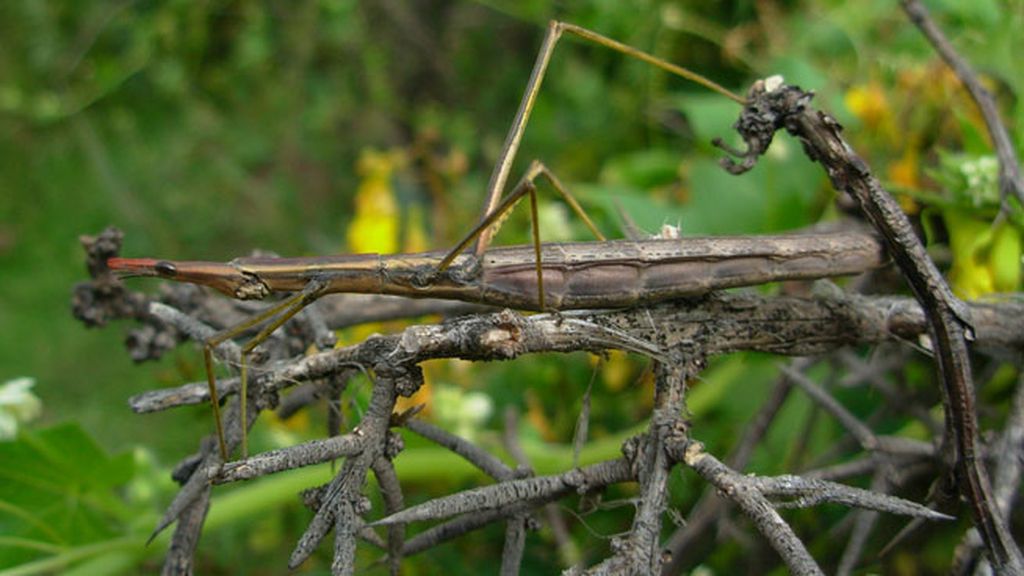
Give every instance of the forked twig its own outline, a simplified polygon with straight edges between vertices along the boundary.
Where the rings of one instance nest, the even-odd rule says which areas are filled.
[[[1024,561],[1004,522],[995,511],[987,474],[977,457],[977,429],[972,378],[965,339],[974,337],[969,310],[951,291],[914,232],[906,215],[841,135],[841,126],[830,115],[813,109],[810,104],[813,94],[773,80],[757,82],[749,94],[750,102],[736,125],[749,149],[740,153],[741,163],[725,158],[722,164],[733,173],[741,173],[751,168],[758,157],[766,151],[775,131],[783,128],[799,139],[810,157],[824,166],[836,190],[848,193],[856,202],[868,221],[875,227],[927,315],[930,339],[935,350],[946,415],[945,442],[951,470],[955,471],[955,483],[971,504],[972,514],[998,570],[1008,574],[1024,572]],[[726,151],[738,153],[717,142]]]

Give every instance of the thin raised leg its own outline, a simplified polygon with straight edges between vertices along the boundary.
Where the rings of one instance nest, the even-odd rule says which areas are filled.
[[[482,212],[481,221],[497,210],[524,132],[556,45],[563,33],[568,33],[652,65],[669,73],[699,84],[740,104],[745,104],[746,100],[718,84],[698,74],[672,63],[582,27],[560,21],[550,21],[546,33],[518,109],[508,132],[487,187],[487,197]],[[475,255],[480,256],[490,244],[496,229],[484,229],[478,234]]]

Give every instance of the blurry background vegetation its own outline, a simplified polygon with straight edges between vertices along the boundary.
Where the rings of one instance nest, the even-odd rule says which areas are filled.
[[[86,277],[78,237],[114,224],[126,232],[125,255],[220,260],[261,248],[288,255],[445,248],[476,219],[488,175],[523,90],[548,18],[567,19],[707,75],[741,94],[753,79],[776,73],[819,94],[818,104],[839,116],[856,146],[912,213],[922,214],[935,251],[951,263],[959,292],[971,296],[1020,288],[1020,212],[998,231],[988,226],[995,209],[990,152],[974,105],[893,2],[640,0],[516,1],[73,1],[6,0],[0,7],[0,381],[32,377],[43,417],[0,448],[0,568],[20,565],[28,573],[76,567],[81,574],[132,573],[157,567],[163,547],[140,545],[173,492],[167,470],[211,430],[208,408],[134,417],[124,405],[129,394],[201,378],[200,354],[187,345],[153,365],[133,366],[121,346],[123,327],[87,331],[68,314],[69,288]],[[787,138],[778,138],[769,161],[741,179],[718,170],[710,138],[728,135],[739,110],[733,103],[617,54],[567,38],[556,53],[512,177],[532,158],[541,158],[565,180],[611,236],[623,236],[624,213],[644,231],[680,224],[684,233],[757,233],[794,228],[834,216],[833,197],[822,174]],[[538,470],[549,473],[570,466],[572,431],[583,391],[595,369],[592,357],[527,358],[508,365],[430,367],[432,418],[493,446],[505,406],[517,406]],[[297,505],[294,490],[330,475],[326,467],[292,477],[215,490],[212,516],[201,546],[199,573],[278,574],[309,513]],[[1019,146],[1024,133],[1021,0],[938,1],[927,3],[959,49],[985,73]],[[775,375],[771,358],[739,356],[716,361],[692,394],[696,434],[715,450],[726,451]],[[647,413],[649,398],[642,362],[612,354],[595,381],[592,457],[609,457]],[[437,453],[413,441],[398,462],[413,501],[480,481],[453,462],[440,466]],[[811,443],[826,446],[838,431],[823,418],[807,430],[808,404],[795,397],[752,469],[775,474],[799,465],[786,457],[796,436],[813,431]],[[405,563],[411,574],[491,567],[502,533],[496,528]],[[630,506],[570,523],[582,555],[604,555],[609,535],[627,528]],[[298,423],[261,422],[256,429],[260,449],[320,433],[316,416]],[[957,527],[917,555],[896,554],[888,561],[909,571],[947,565]],[[556,201],[546,199],[542,235],[550,240],[587,237]],[[523,570],[547,574],[559,561],[546,532],[531,537]],[[725,574],[743,566],[738,547],[724,543],[706,565]],[[700,482],[674,477],[673,498],[684,513],[699,493]],[[525,241],[526,216],[516,215],[498,242]],[[323,573],[330,564],[325,552],[305,566],[306,573]],[[814,534],[815,514],[801,513],[802,534]],[[16,394],[12,404],[32,413],[31,399]],[[824,539],[813,548],[820,559],[833,550]],[[867,414],[877,399],[862,399],[854,408]]]

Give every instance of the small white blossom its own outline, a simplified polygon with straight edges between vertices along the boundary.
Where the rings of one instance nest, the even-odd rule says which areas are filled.
[[[0,385],[0,441],[13,439],[17,433],[19,425],[37,418],[41,412],[42,405],[40,399],[29,390],[35,385],[35,378],[21,377],[6,381]]]
[[[960,166],[960,172],[967,184],[967,193],[973,205],[977,207],[998,201],[999,196],[998,187],[998,175],[999,165],[997,160],[994,156],[988,155],[969,161],[963,162]]]

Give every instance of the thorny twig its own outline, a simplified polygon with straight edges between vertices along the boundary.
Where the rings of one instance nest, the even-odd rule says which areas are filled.
[[[725,511],[725,501],[714,497],[710,491],[706,491],[688,515],[686,524],[676,531],[666,542],[665,549],[670,561],[664,568],[663,573],[668,575],[681,573],[687,560],[686,551],[692,548],[697,540],[710,533],[710,528]],[[747,426],[742,437],[728,459],[729,466],[740,471],[746,469],[754,450],[760,443],[787,398],[792,387],[788,378],[780,377],[777,381],[770,396],[762,405],[757,414]],[[809,359],[799,358],[792,361],[793,368],[802,371],[814,363]]]
[[[679,460],[678,455],[674,458],[670,451],[672,444],[685,443],[688,435],[687,426],[684,418],[686,381],[703,366],[703,357],[692,357],[658,365],[655,387],[655,403],[648,434],[630,439],[623,448],[639,483],[639,497],[632,527],[627,537],[612,541],[613,555],[592,568],[589,572],[595,574],[650,574],[659,572],[665,559],[659,552],[662,521],[667,505],[667,483],[672,468]]]
[[[646,341],[669,347],[689,346],[704,347],[713,355],[747,349],[798,356],[823,353],[846,345],[882,343],[897,338],[915,340],[926,331],[925,317],[917,305],[905,298],[870,298],[851,296],[810,299],[785,297],[769,298],[748,294],[732,294],[696,301],[675,302],[627,311],[607,311],[533,315],[526,318],[505,312],[461,318],[441,325],[415,325],[397,335],[376,337],[372,345],[393,346],[397,353],[406,354],[411,361],[450,357],[481,360],[507,358],[526,353],[606,350],[608,329],[618,330],[630,337],[628,341]],[[346,347],[310,355],[298,361],[254,376],[257,383],[278,390],[328,374],[335,369],[367,361],[361,347]],[[1014,347],[1024,345],[1024,336],[1016,319],[1024,312],[1024,302],[1007,302],[972,305],[978,346]],[[135,411],[142,413],[209,401],[205,381],[174,388],[154,390],[135,397],[129,402]],[[237,391],[231,379],[220,393],[222,398]],[[605,327],[595,333],[579,330],[588,325]],[[567,316],[583,320],[575,325],[564,322]],[[799,324],[799,330],[785,330],[787,325]]]
[[[552,532],[552,536],[558,549],[563,565],[574,566],[580,561],[580,551],[571,538],[564,516],[556,503],[549,503],[544,506],[545,519]],[[518,412],[515,408],[510,406],[505,411],[503,434],[503,444],[506,450],[518,464],[520,470],[533,474],[533,469],[523,448],[520,441],[520,436]],[[578,461],[574,460],[573,467],[578,467]]]
[[[694,442],[689,444],[681,444],[675,447],[675,457],[682,460],[702,477],[737,504],[747,517],[753,521],[761,533],[771,544],[785,561],[791,573],[801,575],[817,575],[823,573],[803,544],[762,493],[747,482],[747,477],[731,470],[705,451],[700,443]]]
[[[993,452],[996,460],[993,475],[993,494],[1000,514],[1007,522],[1017,500],[1024,462],[1024,373],[1018,379],[1016,389],[1010,407],[1010,411],[1002,433],[995,445]],[[979,556],[983,543],[977,531],[972,529],[967,534],[956,551],[953,574],[986,574],[988,562]]]
[[[178,522],[161,571],[162,576],[173,576],[192,573],[196,549],[198,545],[204,521],[209,509],[211,491],[209,485],[178,515]]]
[[[320,352],[297,360],[275,363],[254,377],[259,401],[249,416],[274,405],[279,390],[360,366],[372,366],[377,376],[370,408],[357,429],[343,436],[262,454],[241,462],[220,466],[211,439],[181,474],[188,480],[160,525],[190,517],[193,503],[206,497],[210,483],[256,477],[337,457],[347,457],[335,480],[315,497],[318,513],[293,556],[293,563],[301,562],[330,528],[336,529],[334,572],[351,573],[356,538],[385,545],[393,571],[397,560],[494,521],[509,522],[507,560],[510,571],[521,552],[524,521],[531,511],[580,490],[589,492],[630,480],[639,481],[643,496],[630,534],[616,541],[611,558],[590,568],[592,573],[657,570],[665,559],[658,536],[666,503],[664,475],[678,459],[659,457],[674,443],[687,442],[682,387],[687,375],[698,373],[673,356],[681,351],[691,362],[700,357],[697,351],[713,354],[746,348],[793,354],[821,353],[846,344],[916,338],[926,327],[922,311],[905,299],[867,298],[835,293],[819,298],[767,298],[749,294],[718,295],[628,311],[578,312],[523,317],[509,312],[471,316],[438,325],[415,325],[396,335],[375,337],[359,345]],[[418,420],[401,419],[407,426],[461,454],[491,474],[500,484],[429,501],[435,512],[398,511],[380,523],[394,526],[386,546],[365,522],[366,500],[361,491],[370,468],[390,482],[388,460],[400,450],[386,429],[396,423],[391,413],[395,395],[414,392],[419,382],[415,364],[430,358],[494,359],[544,351],[603,350],[616,347],[652,352],[662,359],[655,413],[649,433],[626,444],[627,457],[549,477],[525,478],[482,449]],[[978,343],[994,347],[1019,346],[1024,338],[1016,319],[1024,309],[1024,303],[1008,302],[973,307]],[[177,389],[140,395],[133,403],[147,412],[206,400],[205,386],[187,385]],[[175,574],[201,526],[188,520],[177,529],[165,570]],[[176,331],[200,335],[209,329],[189,316],[157,305],[154,311]],[[418,518],[439,518],[460,513],[465,514],[404,541],[398,526]],[[765,502],[779,484],[751,482],[747,488],[762,491],[752,502]],[[792,564],[801,555],[787,545],[780,546],[785,562]],[[803,503],[821,500],[821,485],[812,485]],[[390,483],[391,510],[398,510],[398,488]],[[882,509],[917,512],[906,502],[904,507]],[[885,495],[871,495],[868,500],[885,503]],[[785,536],[769,535],[771,541],[788,542]],[[227,412],[237,418],[237,402]],[[230,380],[223,391],[231,394]]]

